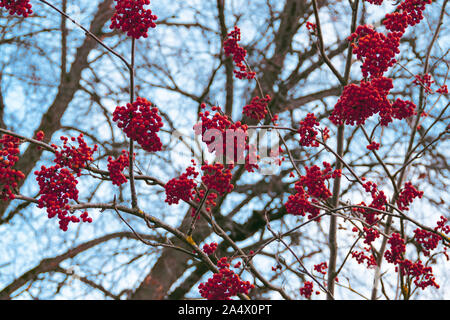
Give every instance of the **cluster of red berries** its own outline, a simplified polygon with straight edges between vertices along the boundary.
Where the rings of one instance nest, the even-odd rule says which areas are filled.
[[[233,31],[229,32],[226,39],[223,45],[225,54],[228,58],[228,56],[232,55],[234,63],[238,69],[234,71],[235,76],[240,79],[245,79],[243,78],[251,79],[255,78],[255,72],[250,71],[245,64],[245,59],[247,52],[244,48],[240,47],[238,43],[241,39],[241,35],[240,30],[236,25]]]
[[[113,159],[110,155],[108,158],[108,164],[107,166],[109,174],[113,184],[119,186],[127,182],[127,179],[123,172],[124,169],[129,166],[129,154],[126,150],[122,150],[122,154],[116,159]]]
[[[379,113],[381,120],[381,122],[384,126],[392,120],[392,107],[387,97],[389,91],[393,88],[392,79],[383,77],[375,79],[371,81],[363,81],[359,84],[350,84],[344,87],[343,93],[338,100],[330,117],[330,120],[337,125],[345,124],[350,125],[359,125],[364,124],[367,119],[373,115]]]
[[[178,204],[180,200],[186,201],[187,202],[193,199],[196,192],[194,189],[197,185],[194,179],[199,175],[195,168],[195,162],[193,162],[193,166],[188,167],[185,172],[178,177],[170,180],[166,183],[165,188],[166,198],[165,202],[166,202],[170,205],[174,204]]]
[[[305,119],[301,121],[299,125],[298,132],[300,135],[300,144],[301,146],[310,147],[317,147],[320,145],[319,144],[316,140],[316,136],[318,135],[318,131],[313,127],[320,125],[315,116],[313,113],[308,113]]]
[[[113,114],[113,121],[117,123],[118,127],[122,129],[128,137],[140,144],[143,149],[149,152],[154,152],[162,150],[162,144],[157,134],[163,125],[162,120],[158,113],[158,108],[152,107],[151,103],[144,98],[138,97],[134,103],[129,103],[125,106],[117,106]]]
[[[215,152],[217,158],[225,156],[226,163],[245,163],[245,167],[249,172],[258,167],[257,163],[258,157],[256,154],[256,148],[251,147],[248,143],[248,137],[247,132],[248,126],[239,121],[235,122],[231,121],[227,115],[222,112],[220,107],[214,105],[211,110],[216,113],[212,114],[207,110],[199,113],[200,120],[193,128],[196,134],[202,136],[202,141],[206,143],[209,152]],[[202,104],[200,108],[205,109],[206,104]]]
[[[316,198],[325,200],[331,197],[331,192],[325,184],[330,178],[335,178],[340,176],[340,171],[336,170],[332,172],[333,171],[330,164],[326,162],[323,162],[324,168],[322,171],[317,165],[311,167],[305,166],[306,175],[300,177],[299,183],[303,186],[307,188],[308,194]]]
[[[205,199],[203,207],[208,212],[210,212],[212,207],[216,206],[216,202],[215,202],[218,196],[217,193],[214,192],[210,190]],[[200,204],[202,200],[205,196],[206,192],[204,189],[200,189],[195,194],[193,199],[196,203]],[[196,208],[192,208],[191,212],[191,216],[194,217],[197,210]],[[197,217],[200,218],[200,215]]]
[[[268,113],[267,108],[268,103],[271,101],[271,97],[267,94],[265,98],[259,98],[259,96],[253,97],[249,105],[244,106],[243,111],[244,114],[248,117],[255,119],[259,121],[265,118],[266,114]]]
[[[377,5],[381,5],[383,2],[383,0],[364,0],[372,4]]]
[[[30,0],[0,0],[0,8],[4,8],[7,10],[9,10],[9,14],[12,15],[16,14],[24,17],[25,18],[29,16],[29,15],[33,13],[32,9],[32,5],[30,4]]]
[[[110,26],[111,29],[119,29],[127,33],[128,36],[138,39],[141,37],[148,38],[148,29],[157,27],[154,20],[157,20],[157,16],[152,14],[151,9],[145,9],[144,6],[150,4],[150,0],[115,0],[117,3],[115,7],[115,12],[111,20],[112,22]]]
[[[309,281],[305,281],[303,287],[302,286],[299,290],[301,295],[308,299],[310,298],[313,292],[313,283]]]
[[[413,186],[411,182],[406,182],[403,189],[402,190],[399,195],[397,201],[398,208],[401,210],[409,210],[409,206],[413,201],[416,198],[422,198],[422,197],[424,193],[423,191],[419,191]]]
[[[358,26],[355,32],[348,37],[348,41],[356,41],[352,43],[353,52],[362,63],[361,69],[364,78],[378,78],[383,76],[384,72],[396,62],[395,55],[399,53],[399,49],[401,33],[397,32],[390,32],[387,36],[374,30],[373,26],[367,25]]]
[[[231,170],[233,167],[233,165],[229,165],[226,167],[220,163],[216,163],[212,165],[206,163],[200,168],[203,172],[202,181],[208,189],[216,190],[220,195],[231,192],[234,187],[230,182],[232,177]]]
[[[425,90],[426,92],[431,93],[432,93],[432,91],[431,86],[434,82],[429,74],[425,74],[423,75],[415,75],[415,79],[413,80],[413,84],[420,86],[422,86]]]
[[[436,93],[441,94],[448,94],[448,89],[447,85],[445,85],[441,86],[438,90],[437,88]]]
[[[368,145],[365,147],[369,150],[379,150],[380,144],[374,141],[373,141]]]
[[[37,132],[36,135],[35,139],[39,141],[43,141],[45,136],[44,132],[41,130]]]
[[[392,105],[392,116],[395,118],[400,120],[408,118],[412,116],[413,115],[417,114],[415,110],[416,110],[416,106],[413,102],[409,101],[406,101],[399,98],[398,97]]]
[[[432,268],[423,266],[421,259],[414,263],[412,261],[403,258],[406,248],[404,241],[398,233],[393,233],[391,237],[389,238],[388,243],[390,246],[390,250],[385,251],[385,259],[389,262],[397,265],[396,270],[401,272],[401,274],[413,277],[415,285],[420,288],[424,289],[429,286],[433,286],[439,289],[439,285],[435,282],[435,278],[432,273]]]
[[[299,180],[295,183],[296,194],[288,196],[288,200],[285,204],[286,209],[289,214],[304,216],[307,212],[311,214],[307,217],[310,219],[316,218],[319,214],[320,210],[314,205],[319,203],[317,199],[327,200],[331,196],[331,192],[325,184],[325,182],[331,178],[335,179],[341,175],[341,170],[335,170],[333,171],[330,164],[326,162],[323,162],[324,168],[322,171],[317,165],[310,167],[305,166],[306,175],[300,176]],[[315,197],[311,201],[309,201],[309,197]]]
[[[322,262],[322,263],[315,265],[314,266],[314,270],[324,275],[327,273],[326,269],[328,268],[327,263],[328,262]]]
[[[248,294],[249,290],[255,287],[248,281],[242,281],[238,275],[233,271],[229,269],[230,265],[226,257],[222,257],[217,263],[217,267],[219,268],[219,272],[214,274],[211,279],[210,277],[206,283],[200,283],[199,287],[199,291],[202,297],[208,300],[231,300],[230,298],[239,294]]]
[[[10,200],[14,199],[13,189],[17,188],[18,181],[25,178],[24,174],[20,171],[13,168],[17,161],[19,160],[18,155],[20,152],[19,147],[20,143],[20,139],[12,136],[7,135],[3,135],[0,140],[0,144],[2,148],[0,152],[0,199],[4,201]]]
[[[38,207],[43,208],[45,207],[49,218],[58,217],[60,227],[63,231],[67,231],[69,222],[77,223],[81,220],[70,212],[69,200],[78,201],[77,178],[72,174],[81,175],[81,170],[87,166],[89,161],[93,161],[93,154],[97,149],[97,144],[91,149],[85,142],[82,133],[77,138],[71,137],[72,142],[77,141],[78,147],[68,145],[69,138],[62,136],[60,138],[63,142],[63,146],[60,148],[54,144],[51,145],[55,152],[54,166],[47,168],[43,165],[40,170],[35,171],[36,179],[40,188],[40,197],[38,201]],[[93,222],[86,211],[79,216],[83,222]],[[43,134],[38,132],[37,136],[43,138]]]
[[[43,165],[39,171],[35,171],[36,179],[40,188],[40,197],[38,201],[38,208],[44,208],[45,206],[49,218],[58,217],[60,227],[63,231],[67,231],[69,222],[79,222],[79,220],[76,216],[70,215],[70,209],[69,200],[78,201],[78,191],[76,186],[78,182],[71,172],[67,169],[58,164],[54,165],[54,166],[47,168]]]
[[[310,31],[315,32],[316,28],[317,28],[316,24],[312,23],[308,21],[307,23],[306,21],[306,28]]]
[[[320,210],[313,205],[309,200],[309,196],[299,182],[295,183],[296,194],[288,196],[288,200],[285,204],[285,206],[287,213],[300,216],[304,216],[308,213],[310,213],[309,219],[316,217],[319,213]],[[311,202],[317,202],[314,198]]]
[[[68,167],[72,169],[78,176],[81,174],[81,170],[87,166],[88,162],[93,161],[93,153],[98,149],[97,144],[92,148],[89,147],[84,140],[82,132],[77,138],[73,137],[70,139],[72,142],[77,141],[79,146],[77,147],[68,145],[69,138],[62,136],[60,138],[63,142],[63,146],[60,151],[56,145],[52,145],[55,150],[55,157],[54,162],[58,164],[62,167]]]
[[[386,17],[383,23],[387,29],[394,32],[398,32],[403,34],[408,26],[413,26],[419,23],[423,18],[423,11],[425,10],[425,6],[432,3],[432,0],[405,0],[396,8],[395,12],[386,15]]]
[[[385,259],[390,263],[397,264],[401,261],[403,260],[403,256],[406,250],[406,247],[404,241],[399,233],[393,233],[390,238],[389,237],[388,243],[390,246],[390,250],[387,250],[384,255]]]
[[[353,258],[359,263],[357,264],[362,264],[366,263],[367,268],[371,268],[377,266],[377,263],[375,258],[373,255],[373,254],[368,255],[363,251],[352,251],[352,258]],[[370,249],[370,247],[368,247],[364,249],[367,251],[371,250]]]
[[[435,249],[438,245],[441,238],[438,234],[419,228],[414,231],[414,239],[422,245],[424,256],[430,256],[430,251]],[[443,216],[441,216],[439,222],[438,220],[437,225],[434,229],[434,231],[441,232],[445,234],[450,233],[450,225],[447,225],[448,220]]]
[[[419,228],[418,228],[414,230],[414,239],[419,243],[422,245],[423,250],[422,250],[425,256],[429,256],[430,255],[430,251],[435,249],[438,245],[441,238],[440,236],[432,232]]]
[[[422,289],[422,290],[429,286],[433,286],[438,289],[440,286],[435,282],[435,278],[432,272],[433,272],[432,267],[423,265],[421,259],[413,263],[411,260],[405,259],[399,263],[400,272],[413,278],[414,278],[414,282],[416,286]]]
[[[380,232],[375,228],[363,226],[364,237],[364,243],[368,245],[369,245],[378,238],[380,237]]]
[[[371,194],[372,201],[368,207],[365,202],[362,202],[358,205],[379,210],[385,210],[385,206],[387,202],[387,198],[383,191],[379,191],[376,183],[369,181],[362,185],[366,192]],[[374,225],[378,222],[378,218],[379,212],[371,209],[357,207],[352,209],[355,212],[361,213],[366,223],[370,225]]]
[[[204,253],[208,255],[212,255],[217,249],[218,245],[216,242],[213,242],[209,244],[204,244],[203,248],[202,249]]]

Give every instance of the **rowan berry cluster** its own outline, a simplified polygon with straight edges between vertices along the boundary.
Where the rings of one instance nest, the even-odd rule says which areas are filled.
[[[372,4],[377,5],[381,5],[383,2],[383,0],[364,0]]]
[[[359,125],[364,124],[367,119],[373,115],[378,113],[382,124],[385,125],[392,121],[392,107],[387,97],[389,91],[393,88],[392,79],[383,77],[375,79],[371,81],[363,81],[359,84],[350,84],[344,87],[342,94],[338,100],[330,117],[330,119],[334,124],[339,125],[345,124],[350,125]]]
[[[438,90],[437,88],[436,93],[443,94],[448,94],[448,89],[447,85],[445,85],[441,86]]]
[[[154,20],[157,20],[157,16],[152,14],[151,9],[145,9],[144,6],[150,4],[150,0],[116,0],[115,12],[111,20],[112,22],[110,26],[111,29],[119,29],[127,33],[128,36],[138,39],[141,37],[148,38],[148,29],[157,27]]]
[[[217,193],[214,192],[210,190],[209,191],[204,202],[204,206],[203,206],[207,212],[210,212],[213,207],[217,205],[215,201],[218,197]],[[200,204],[202,200],[205,196],[206,192],[204,189],[201,189],[194,193],[194,199],[193,199],[196,203]],[[194,217],[196,212],[196,208],[192,208],[191,212],[191,216]],[[200,216],[197,217],[200,218]]]
[[[390,250],[387,250],[384,255],[385,259],[390,263],[397,264],[403,260],[403,255],[406,251],[406,247],[404,241],[399,233],[393,233],[390,238],[389,237],[388,243],[390,246]]]
[[[317,147],[320,145],[319,144],[316,140],[316,136],[318,135],[318,131],[313,127],[320,125],[315,116],[313,113],[308,113],[305,119],[301,121],[299,125],[298,132],[300,135],[300,144],[301,146],[310,147]]]
[[[423,13],[427,4],[431,4],[433,0],[405,0],[397,7],[396,11],[401,12],[403,16],[403,18],[407,21],[409,26],[413,26],[417,24],[424,18]]]
[[[35,171],[36,179],[39,185],[40,191],[40,197],[38,201],[38,208],[46,208],[48,218],[52,218],[56,216],[59,220],[60,227],[63,231],[67,231],[69,222],[79,222],[79,219],[75,216],[70,214],[70,209],[69,200],[78,201],[78,191],[76,186],[78,182],[71,172],[67,169],[58,164],[54,165],[54,166],[47,168],[43,165],[39,171]]]
[[[78,147],[69,145],[69,138],[62,136],[59,138],[64,142],[61,148],[53,144],[51,145],[54,150],[55,156],[54,162],[57,164],[48,168],[42,165],[41,170],[35,170],[36,179],[39,185],[40,191],[40,197],[38,201],[38,207],[43,208],[45,207],[49,218],[58,217],[60,227],[63,231],[67,231],[69,222],[77,223],[81,220],[70,213],[70,209],[69,200],[78,201],[77,178],[73,175],[80,176],[82,169],[87,167],[88,163],[93,160],[93,155],[97,148],[97,144],[91,149],[84,140],[83,133],[76,138],[72,137],[70,141],[78,143]],[[92,222],[92,219],[88,217],[88,213],[84,212],[80,217],[83,222]],[[43,134],[37,134],[43,137]]]
[[[144,98],[138,97],[134,103],[129,103],[125,106],[117,106],[113,114],[113,121],[117,123],[118,127],[122,129],[128,137],[140,144],[143,149],[149,152],[154,152],[162,150],[162,144],[157,134],[163,125],[162,120],[158,113],[158,108],[152,107],[151,103]]]
[[[119,186],[127,182],[127,177],[123,174],[123,170],[128,167],[129,167],[129,154],[126,150],[122,150],[122,154],[116,159],[112,159],[114,158],[110,156],[108,158],[108,164],[107,166],[109,174],[113,184]]]
[[[217,249],[218,245],[216,242],[213,242],[209,244],[204,244],[203,248],[202,249],[204,253],[208,255],[212,255]]]
[[[378,78],[383,76],[384,72],[396,62],[395,55],[399,53],[399,49],[401,33],[397,32],[390,32],[387,36],[374,30],[373,26],[367,25],[357,26],[356,31],[348,37],[349,41],[357,40],[352,43],[353,52],[362,63],[361,69],[364,78]]]
[[[243,78],[251,79],[255,78],[255,73],[248,69],[245,63],[245,59],[247,52],[244,48],[240,47],[238,43],[241,39],[241,35],[240,30],[236,25],[233,31],[229,32],[226,39],[223,44],[225,54],[227,57],[231,55],[235,64],[238,69],[234,71],[235,76],[240,79],[245,79]]]
[[[170,205],[174,204],[178,204],[180,200],[186,201],[187,202],[193,199],[196,192],[194,189],[197,185],[197,183],[194,179],[199,175],[194,166],[195,163],[193,161],[193,166],[188,167],[185,172],[178,177],[170,180],[166,183],[165,188],[166,198],[165,202],[166,202]]]
[[[435,278],[432,272],[432,268],[423,266],[421,260],[417,260],[414,264],[412,261],[403,258],[406,248],[404,241],[398,233],[393,233],[387,242],[390,246],[390,250],[385,251],[385,259],[389,262],[397,265],[396,270],[397,272],[401,272],[401,274],[413,277],[415,285],[420,288],[424,289],[429,286],[433,286],[439,289],[439,285],[435,282]]]
[[[308,21],[307,23],[306,21],[306,27],[309,31],[314,32],[315,32],[316,28],[317,28],[316,24],[312,23]]]
[[[327,263],[328,262],[322,262],[322,263],[315,265],[314,266],[314,270],[324,275],[327,273],[326,269],[328,268]]]
[[[373,141],[368,145],[365,147],[369,150],[379,150],[380,144],[374,141]]]
[[[217,263],[217,267],[219,268],[219,272],[214,274],[211,278],[208,279],[206,283],[200,283],[199,287],[199,291],[202,297],[208,300],[231,300],[230,298],[239,294],[248,294],[249,290],[255,287],[248,281],[242,281],[238,275],[234,271],[230,270],[230,264],[226,257],[222,257]]]
[[[380,233],[376,228],[368,227],[364,226],[363,228],[364,236],[363,234],[365,244],[369,245],[378,238],[380,237]]]
[[[304,216],[306,213],[310,213],[309,219],[316,217],[319,213],[320,210],[311,203],[318,203],[314,198],[310,203],[309,196],[299,182],[295,183],[296,194],[288,196],[288,200],[285,204],[286,209],[287,213],[295,215]]]
[[[438,245],[441,238],[440,236],[432,232],[419,228],[418,228],[414,230],[414,239],[419,243],[422,245],[422,250],[425,256],[429,256],[430,255],[430,251],[435,249]]]
[[[25,18],[29,16],[29,15],[33,13],[32,9],[32,5],[30,4],[30,0],[0,0],[0,8],[4,8],[9,11],[9,14],[12,15],[16,14]]]
[[[363,187],[367,193],[370,193],[372,198],[372,202],[367,206],[364,201],[360,203],[359,206],[368,207],[364,208],[359,207],[353,208],[353,211],[361,213],[366,223],[370,225],[370,226],[375,225],[378,221],[377,217],[381,212],[369,209],[372,208],[378,210],[384,211],[386,203],[387,203],[387,199],[383,191],[379,191],[377,184],[369,181],[365,183],[364,182]]]
[[[4,134],[1,138],[0,141],[2,148],[0,152],[0,199],[4,201],[11,200],[15,198],[13,191],[18,185],[18,181],[22,180],[26,177],[22,172],[13,168],[19,159],[18,154],[20,153],[19,146],[21,142],[19,138]]]
[[[257,161],[259,157],[256,154],[256,148],[252,147],[248,144],[247,125],[243,124],[239,121],[235,122],[231,121],[228,116],[224,114],[219,106],[214,106],[210,109],[215,113],[211,115],[210,111],[199,112],[200,121],[193,127],[195,134],[202,136],[202,141],[206,143],[209,152],[215,152],[216,157],[220,157],[225,156],[226,163],[241,163],[245,162],[245,167],[247,171],[251,172],[256,168],[258,168]],[[202,104],[200,108],[205,109],[206,104]]]
[[[302,286],[299,290],[301,295],[308,299],[310,298],[313,292],[313,283],[309,281],[305,281],[303,287]]]
[[[36,134],[36,140],[41,141],[43,141],[45,136],[44,132],[40,130],[40,132],[39,130]]]
[[[424,193],[423,191],[419,191],[413,186],[411,182],[406,182],[398,197],[397,202],[398,208],[401,210],[409,210],[409,206],[413,201],[416,198],[422,198],[422,197]]]
[[[62,167],[68,167],[74,171],[79,177],[81,173],[81,169],[85,168],[88,164],[88,162],[93,161],[93,153],[98,150],[97,144],[92,148],[89,147],[84,140],[82,132],[77,138],[73,137],[70,138],[71,142],[77,141],[78,147],[68,145],[69,138],[61,136],[60,138],[63,142],[62,148],[60,149],[54,145],[53,146],[55,149],[55,157],[54,162],[58,164]]]
[[[420,86],[424,88],[426,92],[431,93],[432,93],[431,85],[435,82],[431,79],[431,75],[427,74],[422,74],[424,75],[415,75],[415,79],[413,80],[413,84]]]
[[[371,268],[377,266],[377,263],[375,258],[373,255],[373,254],[368,255],[363,251],[352,251],[352,258],[353,258],[359,263],[357,264],[362,264],[366,263],[367,268]],[[367,251],[370,251],[370,247],[368,247],[364,249]]]
[[[414,229],[414,239],[422,245],[423,252],[425,256],[430,256],[430,251],[436,249],[441,239],[441,236],[433,232],[429,231],[420,228]],[[441,216],[439,222],[438,220],[437,225],[433,230],[437,232],[441,232],[444,234],[450,234],[450,225],[445,224],[449,221],[445,217]]]
[[[249,105],[244,106],[243,111],[244,114],[248,117],[255,119],[259,121],[265,118],[266,114],[268,113],[267,108],[268,103],[271,101],[271,97],[267,94],[265,98],[259,98],[259,96],[253,97]]]
[[[331,196],[331,192],[325,184],[330,178],[335,178],[340,175],[340,172],[335,170],[334,173],[330,164],[326,162],[323,162],[324,168],[322,171],[317,165],[311,167],[305,166],[306,175],[300,177],[299,183],[304,187],[306,187],[309,195],[319,199],[327,200]]]

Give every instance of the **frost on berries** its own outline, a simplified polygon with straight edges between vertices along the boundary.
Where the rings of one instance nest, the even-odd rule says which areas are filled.
[[[127,33],[128,36],[138,39],[141,37],[148,38],[148,28],[156,28],[155,20],[157,20],[157,16],[152,14],[151,9],[145,9],[144,6],[150,4],[150,0],[116,0],[115,12],[111,20],[112,22],[110,26],[111,29],[119,29]]]

